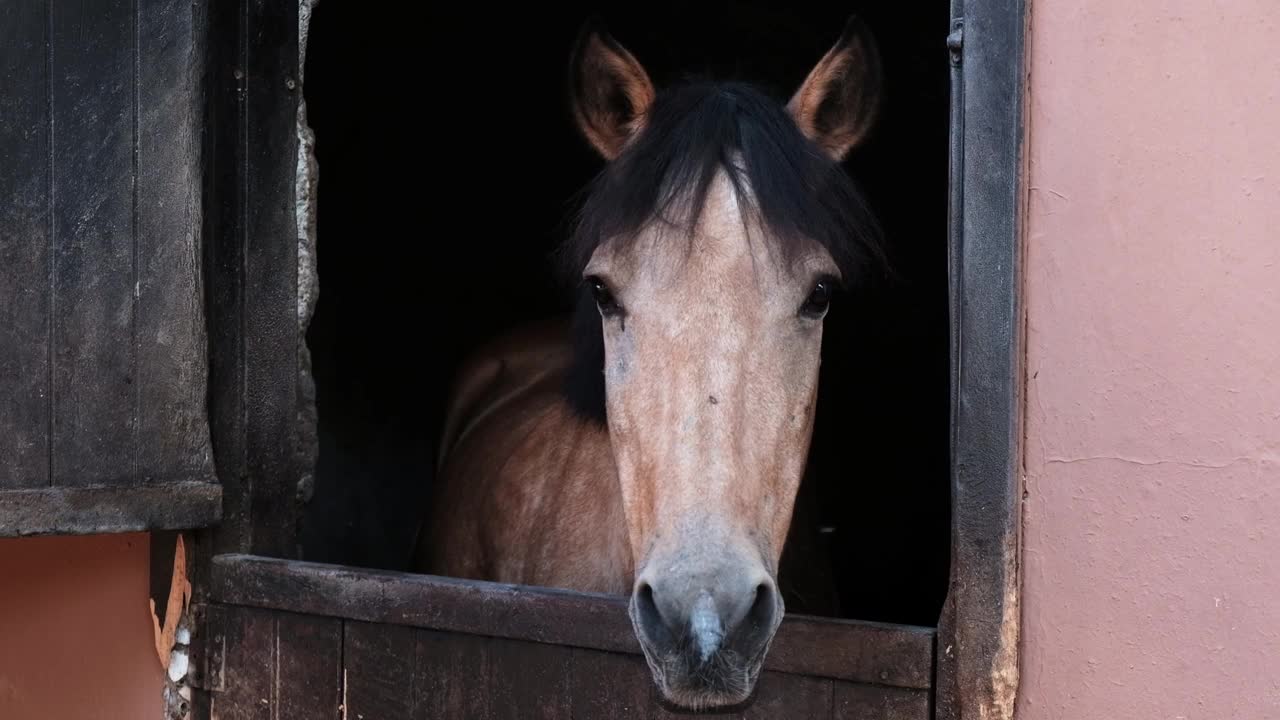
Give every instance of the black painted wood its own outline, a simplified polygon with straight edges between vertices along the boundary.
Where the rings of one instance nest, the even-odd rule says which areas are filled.
[[[289,613],[276,613],[275,618],[275,662],[272,669],[276,691],[276,718],[305,718],[319,720],[345,720],[351,716],[343,711],[343,625],[340,620]]]
[[[445,679],[436,679],[432,674],[419,672],[419,632],[412,628],[346,620],[344,627],[344,664],[355,671],[347,674],[345,700],[348,717],[419,719],[444,716],[452,689],[462,689]],[[455,667],[463,663],[456,657],[450,657],[450,664]],[[361,670],[377,668],[376,673]]]
[[[952,0],[952,210],[950,236],[953,398],[952,417],[952,553],[950,590],[939,622],[936,715],[941,720],[1010,717],[1016,682],[1018,614],[1018,542],[1021,496],[1019,471],[1022,368],[1021,270],[1023,101],[1026,76],[1025,51],[1026,5],[1023,1]]]
[[[248,551],[278,557],[295,557],[298,485],[306,459],[299,455],[299,331],[297,301],[297,231],[294,202],[297,142],[298,4],[216,0],[210,6],[210,66],[212,75],[204,142],[206,202],[210,210],[205,228],[209,246],[205,257],[209,289],[212,429],[220,476],[226,489],[229,524],[214,537],[219,551]]]
[[[201,639],[199,684],[217,689],[196,705],[202,714],[222,720],[273,720],[281,718],[304,720],[341,720],[353,716],[343,712],[343,629],[341,620],[288,613],[239,608],[232,610],[214,608],[210,615],[213,621],[206,626],[212,636]]]
[[[660,701],[644,659],[637,655],[376,622],[311,616],[286,611],[217,604],[207,608],[204,639],[219,650],[199,654],[198,684],[209,690],[208,716],[223,718],[288,717],[297,720],[344,718],[414,720],[563,718],[624,720],[687,717],[690,713],[671,708]],[[698,715],[727,720],[826,720],[830,718],[857,718],[861,720],[928,720],[929,690],[879,686],[769,671],[763,674],[751,699],[740,707]],[[337,623],[341,623],[341,646],[334,642]]]
[[[0,389],[0,503],[0,535],[172,527],[176,521],[205,525],[217,519],[213,473],[205,408],[206,351],[199,257],[201,207],[198,182],[204,24],[198,5],[167,0],[109,0],[92,7],[38,1],[13,4],[0,24]],[[88,497],[101,499],[100,513],[82,503]],[[161,506],[141,509],[141,498],[154,498]]]
[[[219,520],[222,509],[222,489],[214,482],[187,482],[124,486],[51,487],[16,489],[0,492],[0,538],[32,535],[65,534],[70,535],[188,529],[214,524]]]
[[[202,126],[205,18],[199,4],[185,0],[137,0],[137,179],[135,271],[136,418],[138,445],[135,457],[135,481],[146,482],[173,476],[212,479],[213,473],[206,408],[207,368],[199,237],[202,211],[199,134]]]
[[[205,283],[204,287],[209,347],[209,423],[218,478],[224,489],[224,522],[202,544],[204,561],[215,545],[218,551],[248,551],[250,538],[250,483],[245,450],[247,440],[245,383],[244,288],[242,273],[245,262],[244,229],[245,179],[248,153],[244,133],[246,107],[242,95],[246,47],[241,42],[244,13],[241,0],[210,0],[207,12],[208,33],[207,54],[208,87],[205,102],[202,140],[204,207],[203,223]],[[203,574],[207,561],[199,563],[196,572]],[[201,594],[203,585],[198,581],[193,592]]]
[[[135,307],[134,219],[135,41],[134,17],[130,0],[105,0],[91,13],[74,4],[52,2],[50,51],[53,142],[51,203],[53,207],[53,421],[52,482],[56,485],[127,484],[134,476],[137,448],[134,327]]]
[[[304,613],[639,655],[622,597],[372,570],[243,555],[223,555],[213,559],[209,590],[209,600],[233,605],[285,609]],[[932,629],[795,616],[785,618],[765,663],[766,670],[918,689],[930,688],[934,634]]]
[[[832,719],[837,720],[912,720],[931,717],[930,694],[924,691],[837,683],[834,689]]]
[[[49,325],[50,313],[49,116],[47,57],[48,8],[45,2],[16,3],[7,9],[0,25],[0,389],[0,489],[48,485],[49,462]]]
[[[297,304],[297,233],[294,192],[297,144],[298,4],[248,2],[246,34],[250,41],[246,66],[246,141],[250,160],[246,180],[245,246],[248,260],[243,279],[245,296],[246,370],[247,459],[253,484],[252,509],[255,521],[251,552],[288,557],[296,556],[296,497],[301,470],[297,454],[299,343]]]

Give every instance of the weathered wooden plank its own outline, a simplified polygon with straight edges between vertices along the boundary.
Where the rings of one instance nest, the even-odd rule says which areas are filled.
[[[137,309],[135,327],[138,446],[136,465],[137,483],[175,475],[212,479],[212,462],[206,414],[206,354],[199,240],[201,217],[199,142],[202,123],[203,27],[197,25],[197,5],[187,0],[138,0],[138,62],[137,223],[136,274]]]
[[[277,720],[281,718],[296,718],[300,720],[342,720],[343,646],[342,620],[334,618],[320,618],[286,612],[213,605],[207,608],[209,621],[199,644],[204,657],[194,677],[197,684],[208,691],[209,717],[225,720]]]
[[[49,534],[88,534],[201,528],[217,524],[222,513],[221,486],[206,482],[176,482],[143,486],[51,487],[0,491],[0,537],[10,537]]]
[[[341,619],[308,616],[291,613],[275,613],[276,651],[274,689],[276,710],[274,718],[296,718],[300,720],[344,720],[342,705],[343,655],[344,638]],[[377,674],[377,666],[358,667],[358,674]]]
[[[650,718],[665,720],[673,716],[658,703],[644,658],[633,655],[574,648],[572,678],[572,718]]]
[[[272,711],[276,633],[273,612],[255,609],[235,608],[219,612],[219,624],[210,628],[216,635],[208,640],[215,652],[211,669],[215,676],[206,684],[217,685],[219,691],[210,694],[210,717],[219,720],[275,720]],[[220,658],[216,653],[221,649]]]
[[[486,666],[486,688],[488,692],[489,716],[495,720],[556,720],[571,716],[571,687],[573,648],[498,638],[484,638],[488,655]],[[458,635],[472,644],[481,639],[474,636]]]
[[[778,633],[771,645],[767,667],[784,668],[796,673],[911,688],[929,688],[932,681],[933,633],[931,629],[888,624],[792,616],[786,620],[787,631]]]
[[[417,682],[420,717],[436,720],[457,717],[475,718],[479,720],[491,720],[494,716],[489,694],[494,690],[489,686],[488,657],[487,649],[492,639],[488,638],[425,630],[414,630],[417,641]]]
[[[135,282],[134,246],[135,20],[131,0],[102,0],[88,13],[80,4],[52,2],[50,51],[51,57],[54,279],[52,484],[57,485],[128,483],[133,479],[135,460],[136,369],[133,349]]]
[[[828,720],[832,716],[833,688],[834,681],[824,678],[770,672],[766,672],[760,678],[755,696],[741,716],[747,720],[769,720],[775,718],[785,718],[797,720]]]
[[[340,566],[239,555],[221,555],[212,560],[211,596],[218,601],[258,607],[285,608],[316,614],[635,654],[640,653],[621,597],[394,572],[362,570]],[[928,688],[932,663],[932,630],[923,628],[790,616],[783,622],[766,662],[768,670],[895,686]]]
[[[396,572],[368,570],[328,564],[281,560],[250,555],[219,555],[212,562],[211,597],[222,602],[261,607],[292,607],[304,612],[371,621],[613,650],[639,652],[625,613],[625,600],[618,597]]]
[[[0,24],[0,270],[0,488],[47,486],[49,479],[49,418],[50,264],[49,192],[50,172],[49,139],[50,126],[46,46],[48,3],[33,0],[7,5]]]
[[[834,693],[833,720],[930,720],[929,691],[848,683],[835,682]]]
[[[437,689],[431,686],[431,673],[420,673],[418,669],[418,631],[411,628],[353,621],[346,621],[344,629],[344,698],[346,718],[402,718],[406,720],[447,716],[427,711],[441,703]],[[420,690],[424,688],[429,692],[425,696]],[[450,662],[457,662],[457,658],[450,658]]]
[[[298,3],[247,2],[245,35],[248,39],[244,90],[247,161],[245,180],[245,248],[243,325],[246,357],[253,359],[245,365],[246,410],[246,457],[250,479],[252,523],[251,551],[281,557],[296,554],[296,499],[301,472],[298,444],[299,329],[297,295],[297,233],[294,192],[297,147]]]
[[[243,333],[244,291],[242,272],[245,263],[243,233],[244,188],[248,154],[244,136],[243,97],[245,50],[241,45],[243,12],[239,0],[209,0],[206,7],[208,52],[207,77],[209,99],[205,108],[204,193],[206,197],[202,230],[206,271],[209,380],[208,409],[215,466],[228,503],[227,517],[213,537],[214,552],[248,552],[252,518],[249,513],[250,485],[246,463],[245,382],[245,341]]]

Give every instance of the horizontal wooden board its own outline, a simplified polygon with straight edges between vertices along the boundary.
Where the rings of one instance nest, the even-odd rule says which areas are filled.
[[[498,637],[637,655],[640,651],[627,615],[624,597],[364,569],[244,555],[223,555],[213,558],[210,598],[217,602],[254,607],[278,609],[364,621]],[[797,616],[790,616],[783,622],[766,661],[766,670],[895,687],[927,689],[931,684],[933,629]]]
[[[573,718],[577,720],[673,720],[691,713],[666,705],[659,697],[644,659],[635,655],[365,621],[314,616],[286,611],[215,604],[208,609],[205,633],[215,649],[197,668],[198,685],[209,690],[214,717],[307,720],[454,720],[484,720]],[[700,717],[721,720],[826,720],[843,717],[864,720],[929,720],[929,690],[896,688],[767,671],[761,677],[752,698],[738,707],[700,713]]]
[[[138,486],[49,487],[0,491],[0,538],[50,534],[88,534],[204,528],[217,524],[222,513],[222,488],[215,483],[187,481]]]

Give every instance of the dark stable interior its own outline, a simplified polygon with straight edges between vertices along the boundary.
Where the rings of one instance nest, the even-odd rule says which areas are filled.
[[[525,321],[570,309],[570,299],[553,274],[550,253],[564,236],[574,196],[602,166],[570,122],[565,89],[569,51],[582,22],[592,13],[646,66],[658,87],[687,72],[754,81],[786,99],[838,36],[851,10],[869,23],[880,45],[886,83],[880,120],[871,138],[846,161],[881,221],[896,276],[837,297],[826,322],[821,388],[811,462],[820,515],[803,530],[827,546],[805,562],[830,564],[841,594],[841,617],[935,626],[946,591],[950,549],[947,241],[949,76],[947,3],[629,3],[615,7],[567,3],[504,11],[481,3],[434,10],[412,3],[384,13],[361,3],[322,2],[313,13],[305,77],[309,120],[317,135],[319,303],[308,335],[317,386],[320,450],[314,495],[305,512],[301,540],[305,559],[406,571],[419,520],[425,513],[443,407],[454,366],[477,342]]]

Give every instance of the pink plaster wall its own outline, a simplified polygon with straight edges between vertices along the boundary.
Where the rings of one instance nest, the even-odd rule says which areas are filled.
[[[1275,0],[1178,0],[1147,2],[1112,0],[1036,0],[1030,4],[1029,201],[1026,249],[1027,366],[1022,651],[1018,720],[1274,720],[1280,717],[1280,3]]]
[[[156,653],[149,604],[149,536],[144,534],[50,537],[0,540],[0,720],[160,720],[163,716],[163,671]]]

